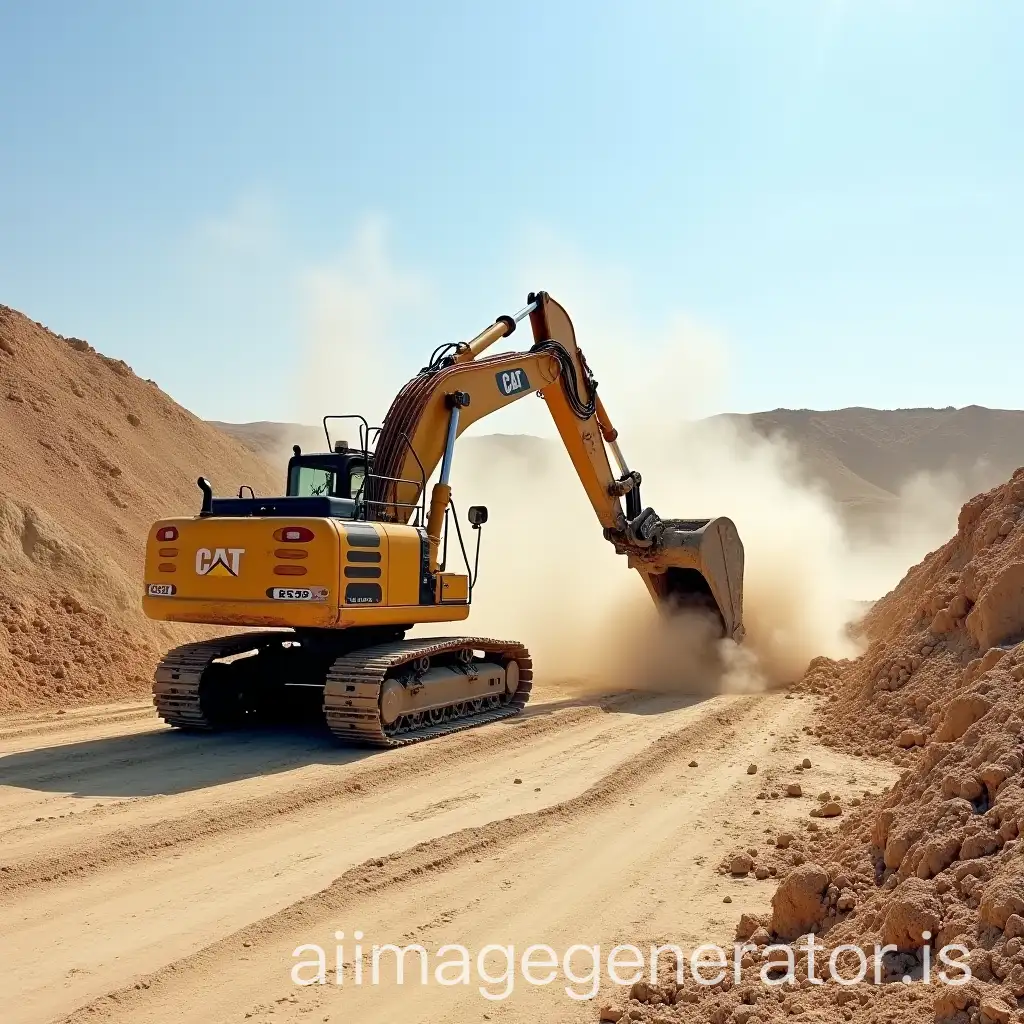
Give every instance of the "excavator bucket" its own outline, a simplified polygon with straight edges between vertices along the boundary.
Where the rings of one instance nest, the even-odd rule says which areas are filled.
[[[630,552],[629,565],[639,571],[656,602],[667,610],[692,608],[710,611],[719,617],[723,636],[741,642],[744,633],[742,607],[743,593],[744,550],[736,526],[729,518],[720,517],[713,519],[689,520],[660,519],[651,530],[651,545],[642,552]]]

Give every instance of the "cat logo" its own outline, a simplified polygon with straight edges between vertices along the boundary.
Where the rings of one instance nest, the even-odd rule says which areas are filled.
[[[530,390],[531,386],[524,369],[518,368],[507,371],[496,373],[496,379],[499,389],[504,396],[509,397]]]
[[[196,553],[195,567],[197,575],[229,576],[238,577],[241,556],[245,553],[245,549],[239,548],[217,548],[212,552],[206,548],[199,548]]]

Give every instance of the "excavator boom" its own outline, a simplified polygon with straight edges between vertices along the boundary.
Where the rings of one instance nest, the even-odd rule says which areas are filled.
[[[475,422],[535,392],[543,398],[606,537],[640,574],[655,601],[662,606],[703,606],[718,613],[724,635],[739,641],[743,636],[742,605],[743,547],[731,519],[665,520],[640,505],[640,474],[628,468],[618,442],[618,434],[605,408],[567,312],[545,292],[530,294],[526,308],[512,316],[503,316],[471,341],[442,353],[401,389],[386,416],[377,443],[369,499],[381,519],[406,522],[420,501],[420,490],[459,434]],[[535,343],[526,351],[483,355],[489,347],[512,332],[528,316]],[[440,521],[450,495],[435,489],[427,529],[432,538],[439,537]],[[442,488],[448,482],[442,465]],[[619,471],[613,472],[609,451]]]

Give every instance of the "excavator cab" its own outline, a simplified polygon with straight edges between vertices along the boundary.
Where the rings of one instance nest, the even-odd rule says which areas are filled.
[[[370,468],[372,457],[362,450],[353,450],[343,441],[339,441],[332,452],[303,454],[298,444],[293,447],[293,454],[289,461],[287,473],[287,496],[312,497],[326,496],[356,500],[361,499],[365,480]]]

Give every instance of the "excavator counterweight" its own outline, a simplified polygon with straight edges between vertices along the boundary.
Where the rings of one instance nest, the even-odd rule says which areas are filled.
[[[502,316],[470,341],[442,346],[396,396],[378,432],[361,419],[359,448],[332,442],[325,417],[327,452],[305,453],[295,446],[284,496],[219,498],[203,478],[200,515],[163,519],[152,526],[147,547],[144,611],[156,619],[265,629],[176,648],[158,666],[153,690],[158,713],[172,726],[211,730],[260,720],[277,721],[289,711],[317,710],[340,739],[378,746],[400,745],[520,713],[532,689],[532,660],[523,644],[470,636],[405,639],[415,624],[463,620],[470,612],[479,556],[471,560],[453,503],[450,476],[459,436],[470,424],[532,393],[542,396],[607,540],[642,577],[655,603],[667,613],[696,611],[716,617],[722,638],[742,640],[743,547],[730,519],[664,520],[640,502],[641,474],[628,466],[567,312],[542,291],[513,316]],[[528,318],[534,342],[527,350],[486,356],[486,350]],[[469,509],[468,524],[474,533],[483,527],[488,512],[479,506]],[[448,565],[460,553],[464,573]]]

